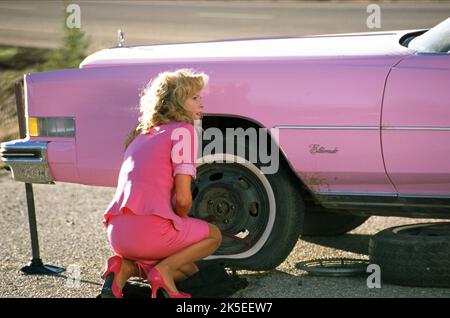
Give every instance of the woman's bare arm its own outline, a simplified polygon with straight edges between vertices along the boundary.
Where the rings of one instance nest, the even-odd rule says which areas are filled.
[[[177,174],[175,177],[175,192],[176,196],[175,203],[175,213],[181,217],[186,217],[191,208],[192,204],[191,183],[191,176],[186,174]]]

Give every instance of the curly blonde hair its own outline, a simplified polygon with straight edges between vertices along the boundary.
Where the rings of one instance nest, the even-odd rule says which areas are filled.
[[[145,134],[149,132],[151,128],[172,122],[184,122],[193,124],[193,120],[184,106],[186,100],[201,91],[208,81],[208,76],[203,73],[198,73],[189,69],[180,69],[173,72],[165,72],[161,73],[147,84],[140,96],[140,102],[139,106],[141,115],[139,118],[136,128],[130,133],[125,142],[125,149],[140,133]]]

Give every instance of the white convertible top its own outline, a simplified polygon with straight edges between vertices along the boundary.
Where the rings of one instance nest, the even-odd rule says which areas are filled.
[[[414,51],[403,46],[399,43],[400,38],[407,33],[420,30],[404,30],[398,31],[340,34],[283,38],[240,40],[231,40],[207,42],[172,44],[164,44],[147,46],[119,47],[101,50],[89,56],[81,63],[80,67],[93,67],[166,61],[185,61],[206,60],[273,57],[290,57],[349,56],[386,55],[410,54]]]

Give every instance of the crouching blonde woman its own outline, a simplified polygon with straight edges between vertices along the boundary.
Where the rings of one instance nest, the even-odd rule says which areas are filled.
[[[197,149],[196,133],[193,125],[194,121],[201,118],[203,109],[201,91],[209,78],[205,74],[183,69],[172,72],[165,72],[160,74],[147,85],[140,99],[140,108],[141,114],[137,126],[126,142],[126,148],[115,195],[104,215],[108,238],[115,255],[107,260],[107,267],[102,276],[105,280],[102,290],[102,297],[123,297],[121,290],[131,276],[142,276],[147,278],[152,288],[152,298],[156,297],[159,290],[164,297],[179,298],[187,298],[191,295],[177,290],[175,282],[185,279],[198,271],[195,262],[213,253],[221,244],[221,233],[215,225],[187,216],[193,202],[190,189],[191,179],[196,177],[195,161]]]

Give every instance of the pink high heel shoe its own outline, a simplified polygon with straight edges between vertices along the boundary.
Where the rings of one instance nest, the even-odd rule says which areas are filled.
[[[169,289],[165,283],[161,274],[157,268],[153,267],[148,273],[148,280],[150,283],[152,290],[151,298],[156,298],[157,296],[157,291],[160,290],[165,298],[191,298],[193,297],[189,294],[181,292],[174,292]]]
[[[123,298],[123,295],[120,289],[119,289],[115,280],[119,273],[121,269],[122,263],[122,258],[116,255],[109,258],[107,262],[107,267],[105,271],[101,276],[105,281],[102,288],[101,293],[101,298]]]

